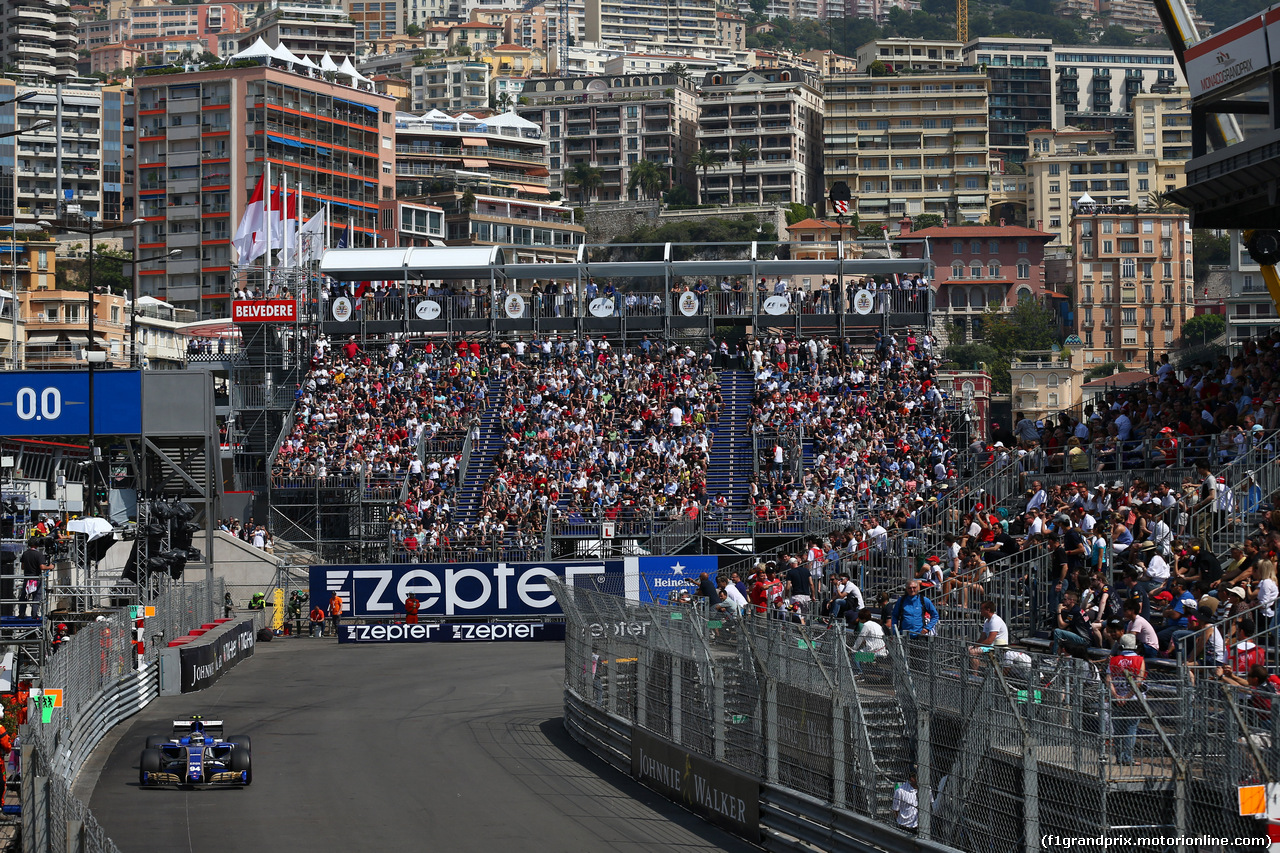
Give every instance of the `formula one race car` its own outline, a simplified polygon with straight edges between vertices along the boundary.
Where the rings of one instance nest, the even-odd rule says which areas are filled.
[[[194,717],[190,720],[174,721],[172,737],[149,736],[140,759],[139,784],[144,787],[168,783],[191,785],[225,784],[246,786],[252,783],[251,750],[250,738],[246,736],[223,738],[223,722]]]

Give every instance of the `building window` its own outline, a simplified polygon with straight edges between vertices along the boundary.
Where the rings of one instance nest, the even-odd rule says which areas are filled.
[[[975,279],[982,279],[983,268],[980,262],[974,262],[971,266],[971,277]]]
[[[952,265],[952,279],[963,279],[964,277],[965,268],[962,261],[955,261]]]
[[[1030,278],[1030,264],[1026,261],[1019,261],[1017,265],[1017,278],[1020,280],[1025,280]]]
[[[1028,373],[1023,375],[1020,382],[1020,387],[1024,389],[1034,389],[1038,386],[1036,380],[1033,374]]]
[[[988,276],[991,278],[999,278],[1001,273],[1000,265],[998,261],[991,261],[988,265]]]
[[[1136,262],[1134,258],[1123,258],[1121,262],[1121,275],[1125,278],[1134,278],[1136,275]]]

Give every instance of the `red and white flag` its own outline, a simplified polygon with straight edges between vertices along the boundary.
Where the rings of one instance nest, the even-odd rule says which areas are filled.
[[[247,265],[260,256],[266,247],[257,252],[257,235],[264,230],[264,176],[260,176],[256,186],[248,201],[243,215],[233,239],[233,245],[237,251],[239,264]]]
[[[264,214],[268,222],[258,234],[254,250],[256,257],[272,249],[284,250],[288,248],[285,242],[286,228],[286,220],[296,218],[296,200],[288,195],[281,187],[273,187],[271,193],[269,208]]]

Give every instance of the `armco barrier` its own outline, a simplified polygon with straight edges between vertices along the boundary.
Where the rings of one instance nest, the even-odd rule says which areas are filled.
[[[127,611],[119,611],[86,625],[48,658],[41,672],[41,687],[63,689],[63,707],[51,709],[46,723],[37,699],[33,701],[27,724],[20,730],[22,766],[21,789],[23,851],[82,851],[86,853],[119,853],[86,806],[70,789],[87,757],[112,727],[146,707],[159,693],[159,667],[155,650],[148,650],[135,670],[134,627]],[[207,621],[223,595],[220,579],[210,588],[203,583],[178,586],[153,603],[158,617],[147,628],[171,635],[192,630]]]
[[[834,808],[816,799],[779,786],[760,783],[757,834],[734,832],[758,843],[768,850],[787,850],[799,853],[813,853],[814,848],[836,853],[956,853],[956,848],[911,837],[857,814]],[[621,772],[633,775],[633,726],[625,720],[600,709],[571,690],[565,689],[564,726],[574,739]],[[688,806],[682,797],[654,788],[676,802]],[[727,828],[728,821],[716,821]]]
[[[228,670],[254,653],[257,629],[265,625],[265,611],[252,611],[248,617],[227,622],[211,629],[194,629],[190,635],[191,639],[179,638],[159,653],[159,695],[172,695],[200,690],[212,685]]]

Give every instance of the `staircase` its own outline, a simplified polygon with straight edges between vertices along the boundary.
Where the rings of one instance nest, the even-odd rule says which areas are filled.
[[[907,781],[912,765],[911,744],[906,734],[906,727],[901,706],[894,694],[882,694],[869,690],[861,690],[859,695],[873,758],[877,770],[874,815],[883,820],[893,821],[892,801],[896,784]]]
[[[468,526],[475,524],[477,520],[484,486],[494,471],[495,458],[502,448],[504,439],[502,432],[499,414],[505,402],[502,380],[491,375],[486,384],[486,408],[480,417],[479,438],[473,442],[467,470],[463,472],[454,516],[457,521]]]
[[[732,513],[746,512],[749,493],[749,481],[754,469],[752,457],[752,442],[749,426],[754,388],[754,377],[750,371],[726,370],[720,373],[720,384],[723,407],[712,431],[714,436],[707,476],[707,496],[713,501],[718,494],[724,494]]]

